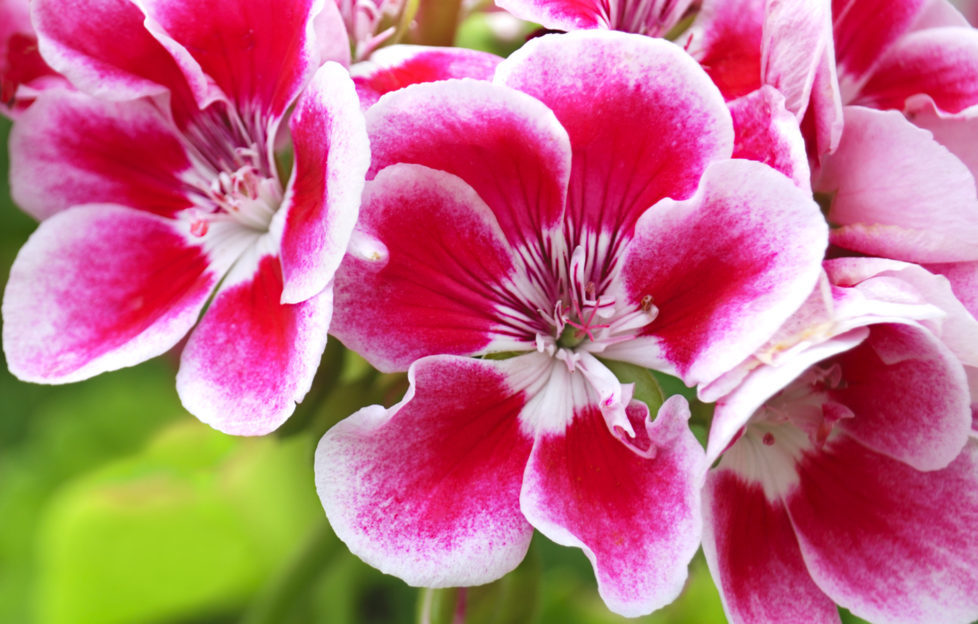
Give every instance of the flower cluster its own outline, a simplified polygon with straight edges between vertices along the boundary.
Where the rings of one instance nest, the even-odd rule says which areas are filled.
[[[316,0],[98,0],[84,5],[60,0],[4,0],[0,70],[4,112],[15,120],[10,141],[12,194],[21,208],[41,222],[14,262],[3,298],[3,346],[11,372],[27,381],[62,384],[132,365],[181,346],[176,388],[187,411],[227,434],[261,435],[280,427],[309,390],[330,334],[383,373],[407,373],[408,391],[397,404],[367,406],[326,431],[315,454],[316,487],[334,532],[363,560],[414,585],[440,587],[484,584],[505,575],[522,561],[534,531],[585,552],[607,607],[628,617],[649,613],[679,596],[692,555],[702,546],[731,622],[839,622],[836,604],[874,622],[966,624],[978,618],[978,55],[978,33],[946,0],[498,0],[499,8],[549,29],[504,58],[482,51],[395,43],[436,12],[431,2]],[[690,399],[712,414],[703,445],[690,429]],[[675,377],[691,391],[665,397],[656,380]]]

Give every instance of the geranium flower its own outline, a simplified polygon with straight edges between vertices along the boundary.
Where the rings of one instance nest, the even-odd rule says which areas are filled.
[[[636,35],[593,31],[537,38],[499,65],[492,83],[461,79],[413,86],[383,96],[366,114],[374,153],[355,245],[337,276],[335,334],[382,371],[409,371],[411,388],[401,404],[367,407],[326,432],[316,454],[317,486],[331,524],[352,551],[371,564],[418,586],[483,584],[504,574],[522,560],[534,527],[558,543],[582,548],[594,566],[601,595],[612,610],[628,615],[647,613],[677,596],[698,542],[702,452],[686,426],[687,408],[681,396],[666,401],[655,420],[614,372],[613,360],[672,371],[691,384],[714,379],[758,347],[807,295],[818,274],[827,228],[811,200],[785,177],[760,163],[728,160],[733,145],[730,115],[714,85],[690,57],[670,43]]]
[[[183,349],[176,387],[186,408],[202,420],[228,433],[261,434],[278,427],[307,392],[325,345],[331,309],[330,282],[352,232],[369,155],[363,122],[351,80],[341,65],[324,61],[324,41],[346,36],[336,11],[319,13],[313,1],[262,2],[106,1],[86,4],[84,20],[73,3],[39,0],[32,8],[44,58],[84,93],[46,90],[15,124],[10,141],[12,192],[20,207],[43,221],[15,260],[3,300],[4,348],[11,371],[21,379],[43,383],[66,383],[137,363],[169,350],[189,332],[206,305],[210,305]],[[295,163],[287,182],[276,156],[290,136]],[[288,136],[278,128],[293,103]]]
[[[812,185],[827,203],[833,243],[856,252],[922,263],[950,278],[957,296],[978,315],[971,293],[978,278],[978,206],[975,178],[978,167],[975,108],[978,103],[978,34],[946,0],[902,0],[890,2],[840,0],[809,3],[767,3],[757,0],[707,0],[686,42],[690,50],[720,86],[734,113],[739,155],[763,161],[798,179],[806,172],[797,159],[797,141],[769,140],[764,134],[766,110],[782,116],[780,98],[769,93],[773,86],[784,96],[784,107],[802,121],[807,151],[815,163]]]
[[[840,622],[835,603],[872,622],[928,623],[933,621],[969,623],[978,615],[978,545],[973,526],[978,514],[978,444],[968,438],[972,420],[963,362],[974,367],[978,357],[978,324],[953,296],[946,281],[916,266],[885,260],[859,258],[828,261],[826,282],[755,356],[701,391],[701,396],[718,399],[707,456],[722,459],[706,480],[704,550],[731,623],[801,621]]]
[[[974,147],[978,138],[978,32],[945,0],[903,0],[887,4],[836,2],[834,32],[845,132],[833,153],[823,158],[824,164],[814,181],[817,190],[832,198],[827,217],[839,227],[833,229],[832,243],[856,252],[921,263],[949,278],[956,294],[975,316],[978,310],[973,294],[978,275],[978,159]],[[882,28],[864,29],[865,15],[883,16]]]
[[[827,158],[815,181],[815,189],[833,196],[827,217],[839,226],[833,233],[833,243],[858,252],[916,262],[978,262],[978,197],[975,180],[978,165],[972,144],[978,135],[974,109],[978,102],[978,33],[944,1],[902,0],[894,3],[835,2],[834,35],[845,129],[837,149]],[[867,29],[863,25],[867,15],[881,16],[881,28]]]
[[[840,0],[805,3],[766,3],[756,0],[707,0],[690,35],[690,52],[701,61],[734,107],[763,86],[776,87],[785,96],[785,107],[802,121],[809,154],[816,159],[813,188],[831,201],[827,216],[834,225],[832,243],[858,252],[916,262],[975,262],[978,258],[978,204],[974,178],[976,170],[974,106],[978,101],[978,34],[946,0]],[[766,157],[759,148],[753,156],[764,160],[778,158],[776,152]]]

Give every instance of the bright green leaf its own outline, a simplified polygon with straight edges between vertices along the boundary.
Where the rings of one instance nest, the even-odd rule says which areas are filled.
[[[223,612],[240,608],[270,572],[281,566],[298,539],[321,514],[311,484],[308,445],[304,440],[247,439],[224,436],[194,421],[185,421],[165,431],[139,455],[110,464],[73,482],[51,501],[42,523],[38,613],[41,624],[133,624]]]

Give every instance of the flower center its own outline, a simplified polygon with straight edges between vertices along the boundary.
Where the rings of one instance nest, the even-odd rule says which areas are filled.
[[[806,433],[814,446],[819,449],[824,445],[834,427],[840,420],[854,417],[853,411],[830,396],[830,391],[845,388],[845,383],[840,365],[836,364],[814,365],[788,386],[766,402],[757,415],[757,421],[773,424],[790,424]],[[769,430],[763,437],[763,444],[770,446],[776,442],[777,435]]]
[[[262,232],[267,231],[272,218],[281,203],[283,193],[277,179],[266,177],[252,164],[246,164],[232,172],[222,172],[212,181],[207,190],[209,197],[219,211],[234,218],[243,225]]]
[[[267,232],[273,217],[283,201],[284,191],[274,164],[269,159],[267,130],[262,116],[256,115],[249,121],[244,121],[238,112],[229,108],[209,110],[186,131],[185,139],[195,165],[188,180],[195,206],[190,212],[190,232],[196,236],[206,236],[211,224],[218,221],[229,221],[257,233]]]
[[[639,305],[621,305],[610,295],[599,291],[594,280],[589,278],[586,254],[582,246],[578,246],[571,255],[569,264],[561,279],[563,296],[555,302],[551,310],[537,310],[549,331],[536,333],[537,349],[564,361],[572,372],[579,358],[575,356],[581,352],[598,353],[611,345],[636,338],[642,329],[654,320],[658,312],[650,296],[643,298]]]

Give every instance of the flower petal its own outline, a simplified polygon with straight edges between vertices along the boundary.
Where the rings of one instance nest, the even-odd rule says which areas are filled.
[[[474,189],[495,214],[507,237],[514,245],[537,240],[545,230],[556,227],[562,215],[570,166],[570,149],[565,131],[545,106],[524,94],[492,84],[470,80],[453,80],[417,85],[390,93],[367,112],[367,125],[374,160],[368,178],[393,163],[411,163],[442,170],[460,177]]]
[[[351,41],[338,4],[334,2],[325,2],[322,6],[322,10],[314,16],[313,27],[315,32],[320,61],[334,61],[345,67],[349,67],[351,60]]]
[[[970,0],[961,3],[962,9],[957,8],[950,0],[925,0],[923,8],[917,15],[910,32],[924,29],[951,26],[969,26],[969,21],[961,12],[971,5]]]
[[[413,585],[433,587],[472,585],[493,581],[513,569],[524,558],[533,530],[519,511],[519,489],[532,440],[521,433],[517,417],[526,397],[508,383],[505,363],[444,356],[420,359],[410,370],[411,389],[403,401],[389,410],[378,405],[364,408],[327,431],[318,445],[315,465],[317,489],[331,526],[349,548],[366,562]]]
[[[704,0],[700,11],[691,29],[686,46],[691,55],[697,59],[719,88],[726,99],[735,99],[759,89],[762,84],[762,61],[763,29],[765,17],[765,0]]]
[[[208,260],[201,248],[191,244],[170,220],[120,206],[92,204],[61,212],[43,223],[23,247],[13,265],[3,300],[3,343],[10,371],[21,379],[41,383],[67,383],[136,364],[163,353],[175,345],[193,325],[221,273],[208,267]]]
[[[682,589],[690,559],[698,547],[700,528],[699,493],[705,468],[702,450],[687,427],[689,412],[684,398],[675,395],[662,406],[654,423],[650,423],[645,405],[635,404],[628,410],[634,426],[651,445],[651,456],[637,453],[610,432],[597,406],[578,412],[563,434],[542,435],[535,443],[526,472],[520,501],[523,512],[536,529],[560,544],[582,548],[594,567],[600,594],[610,609],[625,616],[644,615],[674,600]]]
[[[928,0],[832,0],[832,9],[835,50],[840,80],[844,85],[844,91],[853,92],[855,85],[861,82],[892,44],[908,31],[922,11]]]
[[[832,38],[830,3],[824,0],[813,0],[801,2],[794,0],[774,0],[766,3],[763,31],[761,69],[764,84],[773,86],[784,95],[786,108],[801,119],[807,107],[820,65],[835,60],[830,49]]]
[[[173,126],[154,105],[145,100],[114,103],[97,100],[83,94],[59,90],[44,93],[21,116],[12,130],[10,140],[12,196],[21,208],[39,220],[80,204],[110,202],[170,217],[192,205],[181,176],[192,167],[189,158],[177,137]]]
[[[569,134],[573,153],[567,212],[569,221],[580,231],[628,236],[640,214],[663,197],[683,199],[693,194],[708,163],[732,154],[733,130],[730,115],[715,85],[696,63],[677,46],[663,40],[608,31],[581,31],[533,39],[503,62],[497,70],[496,81],[535,96],[552,109]]]
[[[954,295],[974,318],[978,319],[978,262],[970,262],[966,263],[959,263],[928,265],[927,269],[945,276],[949,281]]]
[[[799,188],[810,191],[811,177],[804,141],[795,116],[786,109],[784,96],[771,86],[765,85],[760,89],[729,103],[734,123],[736,138],[733,156],[762,162],[783,173],[794,181]]]
[[[703,550],[714,580],[719,590],[727,617],[731,624],[776,624],[784,622],[810,622],[814,624],[838,624],[840,620],[835,605],[813,582],[802,558],[794,531],[782,502],[768,499],[760,484],[751,482],[729,466],[709,472],[704,493],[704,527]]]
[[[824,265],[834,283],[854,285],[859,292],[876,299],[894,304],[891,310],[896,311],[899,305],[907,306],[901,321],[912,318],[928,329],[946,345],[964,365],[978,366],[978,322],[965,304],[978,296],[973,280],[978,279],[978,263],[961,263],[945,265],[930,265],[927,270],[915,264],[883,259],[861,258],[838,258],[828,261]],[[914,308],[920,310],[918,315],[910,311]],[[930,272],[945,273],[943,277]],[[886,322],[881,318],[875,322]]]
[[[169,90],[173,98],[180,99],[189,94],[187,83],[170,54],[149,34],[143,25],[144,15],[130,0],[37,0],[32,3],[32,19],[38,34],[38,43],[42,56],[53,69],[66,76],[78,88],[98,97],[113,100],[121,100],[161,94]]]
[[[332,291],[328,289],[304,302],[296,305],[281,304],[282,281],[279,260],[273,256],[262,255],[256,244],[238,260],[184,348],[177,377],[177,390],[184,407],[202,421],[223,432],[238,435],[262,435],[274,430],[288,418],[308,391],[325,348],[332,306]]]
[[[285,219],[281,243],[281,260],[284,279],[282,303],[299,303],[322,291],[331,280],[344,255],[358,215],[365,174],[370,162],[370,150],[363,119],[350,78],[343,66],[330,62],[320,69],[301,97],[290,119],[295,158],[293,177],[279,213]]]
[[[36,34],[30,19],[28,0],[6,0],[0,3],[0,114],[14,118],[35,99],[38,93],[49,88],[71,88],[66,79],[49,67],[39,53]]]
[[[554,30],[571,31],[583,29],[610,28],[608,19],[599,3],[593,0],[496,0],[495,4],[518,18],[542,25],[545,29]]]
[[[273,118],[281,116],[320,63],[320,52],[313,28],[315,0],[282,0],[272,3],[259,0],[133,0],[146,14],[148,28],[171,53],[191,80],[202,71],[242,110],[260,111]],[[197,96],[201,109],[211,102],[212,95]]]
[[[845,386],[828,392],[833,400],[849,408],[855,417],[837,421],[836,425],[869,449],[901,461],[919,470],[933,470],[946,467],[961,451],[967,440],[971,425],[970,397],[963,368],[954,355],[927,331],[909,325],[881,324],[871,326],[870,336],[856,348],[835,356],[825,362],[841,366]]]
[[[383,94],[414,84],[457,78],[470,78],[490,81],[497,65],[502,59],[494,54],[463,48],[451,48],[405,45],[395,45],[379,49],[368,60],[357,64],[350,69],[360,100],[361,106],[365,109],[377,102]]]
[[[838,79],[836,63],[830,47],[816,69],[810,105],[802,122],[802,129],[810,157],[819,159],[824,154],[833,152],[837,149],[844,126],[842,96]]]
[[[332,333],[383,371],[406,370],[413,361],[422,356],[447,353],[465,355],[485,350],[502,340],[507,343],[494,351],[511,348],[513,330],[499,324],[508,317],[498,310],[509,302],[504,286],[515,273],[511,252],[490,210],[463,181],[447,173],[415,165],[400,164],[389,167],[366,185],[359,228],[382,248],[374,259],[349,255],[336,277],[337,309]]]
[[[978,195],[972,173],[946,149],[933,140],[928,132],[915,127],[896,111],[877,111],[859,107],[845,107],[845,131],[837,151],[824,160],[820,177],[814,184],[816,190],[834,195],[829,212],[829,220],[840,227],[832,231],[832,243],[864,253],[915,262],[967,261],[978,259]]]
[[[785,499],[807,565],[816,583],[831,598],[861,618],[876,622],[931,623],[937,613],[946,624],[965,624],[973,621],[978,613],[978,539],[974,536],[978,517],[978,445],[973,441],[951,465],[940,471],[923,472],[872,451],[843,435],[818,453],[806,455],[798,466],[800,486]]]
[[[622,277],[629,299],[637,304],[648,294],[658,309],[658,317],[644,330],[658,345],[625,353],[614,345],[606,351],[608,357],[656,367],[665,358],[688,385],[706,383],[727,372],[760,347],[812,291],[819,276],[827,227],[811,198],[787,178],[758,162],[736,160],[711,165],[697,194],[685,202],[664,201],[650,209],[637,224],[635,238],[622,257]]]
[[[903,110],[908,99],[917,94],[928,94],[943,112],[956,113],[978,103],[978,32],[971,28],[950,27],[930,29],[910,34],[893,46],[877,66],[868,82],[861,88],[859,96],[854,103],[874,108]]]
[[[978,116],[969,110],[956,114],[951,114],[939,111],[931,96],[916,96],[911,98],[904,112],[908,119],[916,126],[932,133],[935,141],[947,149],[965,164],[974,177],[978,175]]]

